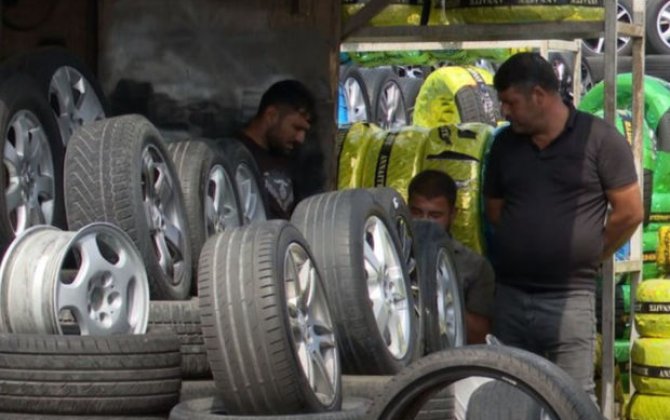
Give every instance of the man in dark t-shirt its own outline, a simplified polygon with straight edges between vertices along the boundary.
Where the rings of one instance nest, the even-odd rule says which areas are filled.
[[[296,204],[296,198],[294,194],[294,151],[304,143],[307,134],[315,119],[315,102],[311,93],[301,82],[294,80],[284,80],[274,84],[263,94],[256,114],[244,128],[238,137],[253,155],[261,173],[262,183],[269,219],[289,219]]]
[[[519,53],[509,58],[495,74],[494,81],[503,115],[512,123],[498,133],[489,155],[484,188],[488,218],[494,228],[494,268],[496,275],[496,293],[494,302],[493,333],[504,343],[541,354],[565,370],[594,398],[593,359],[595,340],[595,279],[600,262],[611,256],[632,234],[643,218],[643,209],[633,157],[627,141],[613,126],[602,119],[577,110],[560,97],[558,81],[551,66],[538,53]]]

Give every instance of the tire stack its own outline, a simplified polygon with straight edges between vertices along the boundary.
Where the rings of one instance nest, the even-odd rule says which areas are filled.
[[[431,129],[416,127],[408,127],[398,130],[381,130],[372,124],[359,123],[351,126],[347,132],[341,135],[340,153],[338,159],[338,188],[373,187],[392,187],[406,198],[408,184],[414,175],[425,169],[433,169],[443,171],[452,176],[459,187],[456,204],[458,211],[452,231],[456,239],[481,253],[485,251],[484,227],[482,221],[481,184],[483,177],[485,155],[492,140],[493,127],[485,123],[465,123],[443,126]]]
[[[163,415],[177,402],[181,383],[179,368],[181,360],[177,338],[169,334],[145,335],[149,313],[149,284],[144,258],[128,233],[115,224],[98,222],[66,223],[64,184],[65,151],[72,145],[71,139],[80,128],[108,115],[106,101],[98,83],[83,63],[63,48],[45,47],[8,59],[0,70],[0,101],[3,150],[3,217],[0,221],[0,246],[4,254],[0,271],[0,349],[2,364],[0,399],[0,416],[4,419],[43,418],[72,418],[98,416]]]
[[[636,328],[640,336],[633,344],[631,353],[632,373],[632,380],[636,390],[629,405],[628,414],[631,420],[659,418],[666,416],[670,405],[670,361],[667,350],[670,345],[670,308],[668,304],[670,300],[670,280],[664,279],[651,279],[643,282],[638,286],[637,295],[635,322]]]

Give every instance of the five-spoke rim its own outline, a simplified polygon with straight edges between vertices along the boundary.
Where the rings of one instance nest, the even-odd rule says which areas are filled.
[[[54,166],[49,140],[46,133],[38,119],[30,110],[20,110],[12,116],[5,134],[4,155],[4,167],[6,172],[5,189],[5,203],[6,211],[15,234],[19,234],[31,226],[42,224],[51,224],[54,216],[54,202],[56,192]]]
[[[140,256],[128,238],[120,238],[120,232],[110,233],[109,228],[89,224],[74,238],[59,271],[56,287],[54,307],[60,315],[67,311],[73,316],[82,335],[140,334],[145,332],[148,318],[149,291],[145,268]]]
[[[391,236],[383,221],[375,216],[366,219],[364,230],[364,260],[368,292],[377,328],[389,351],[397,359],[401,359],[408,353],[411,336],[411,308],[407,291],[405,275],[398,252]]]
[[[266,220],[266,215],[260,190],[252,171],[248,165],[242,163],[237,166],[235,177],[235,181],[237,185],[242,211],[244,224],[248,224],[254,221],[259,221]]]
[[[75,68],[68,66],[62,66],[55,71],[51,79],[49,87],[49,100],[51,107],[57,118],[63,144],[66,145],[74,130],[87,122],[105,118],[104,108],[95,90],[87,79]]]
[[[234,193],[234,187],[228,173],[222,165],[214,165],[210,170],[206,186],[204,192],[204,203],[203,203],[206,237],[209,237],[229,227],[236,227],[240,225],[238,205],[236,197]]]
[[[288,246],[284,259],[284,281],[286,292],[286,298],[291,335],[300,364],[310,386],[321,403],[327,406],[332,404],[337,395],[337,383],[340,369],[333,324],[324,290],[321,285],[315,265],[304,248],[297,243],[293,242]]]
[[[155,253],[160,267],[174,285],[178,284],[184,278],[183,274],[187,270],[185,259],[186,238],[183,217],[179,204],[179,197],[176,191],[175,182],[162,153],[153,145],[147,145],[142,152],[142,166],[141,177],[143,202],[147,221]]]

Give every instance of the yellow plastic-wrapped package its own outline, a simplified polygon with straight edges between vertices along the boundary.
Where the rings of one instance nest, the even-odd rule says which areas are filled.
[[[670,339],[650,338],[640,338],[634,341],[631,352],[631,366],[632,380],[636,390],[641,393],[655,395],[670,395]]]
[[[360,187],[362,175],[364,168],[364,161],[368,147],[372,138],[378,133],[382,131],[378,126],[370,123],[358,122],[346,128],[339,130],[337,143],[339,147],[337,175],[337,188],[342,189]]]
[[[472,0],[443,0],[445,21],[449,23],[521,23],[551,21],[604,21],[604,0]]]
[[[482,161],[487,145],[492,139],[493,127],[484,123],[461,123],[461,124],[439,127],[432,130],[425,148],[425,153],[423,157],[423,169],[431,169],[443,171],[453,178],[458,188],[456,203],[457,213],[451,231],[454,237],[480,254],[485,254],[485,242],[483,232],[482,196],[481,192],[482,176]]]
[[[635,316],[635,325],[638,332],[642,337],[670,338],[670,280],[666,279],[652,279],[641,282],[638,286],[636,295]],[[670,354],[670,347],[667,349]]]

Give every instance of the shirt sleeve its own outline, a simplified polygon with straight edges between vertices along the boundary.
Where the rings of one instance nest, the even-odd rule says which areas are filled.
[[[614,189],[628,185],[637,181],[637,175],[631,147],[625,138],[613,127],[609,123],[604,122],[607,126],[604,137],[601,140],[598,157],[598,174],[604,190]]]
[[[481,257],[478,264],[478,269],[473,272],[474,276],[466,292],[465,301],[466,310],[479,315],[485,316],[490,318],[494,295],[494,272],[491,265],[486,259]]]
[[[495,139],[487,156],[485,156],[484,167],[484,180],[483,193],[486,198],[503,198],[503,191],[501,174],[500,170],[500,141]]]

